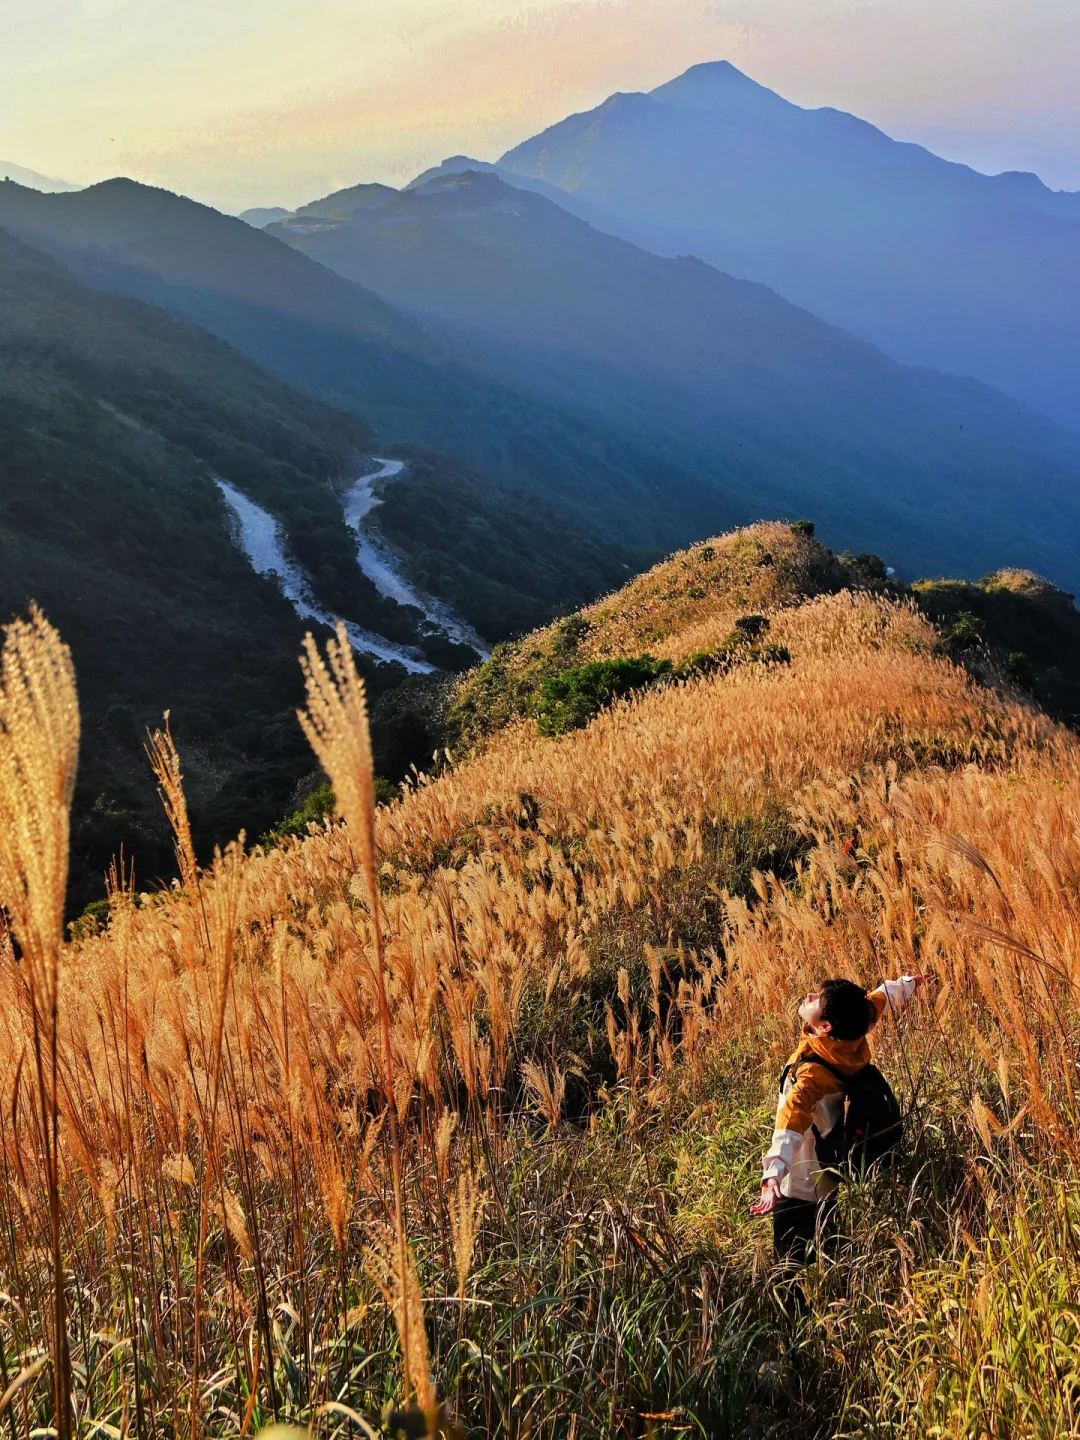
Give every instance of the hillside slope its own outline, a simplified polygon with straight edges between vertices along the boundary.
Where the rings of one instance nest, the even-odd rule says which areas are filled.
[[[562,187],[608,216],[608,228],[668,255],[692,253],[735,275],[764,282],[798,304],[878,344],[898,360],[976,377],[1075,429],[1080,429],[1080,281],[1074,258],[1080,238],[1080,195],[1049,191],[1033,174],[986,176],[890,138],[862,120],[834,109],[803,110],[722,62],[699,65],[647,94],[615,94],[594,110],[570,117],[504,154],[499,167]]]
[[[382,615],[381,599],[358,571],[329,481],[356,468],[372,437],[366,425],[289,388],[213,338],[139,304],[87,290],[38,253],[0,232],[0,432],[0,608],[6,621],[34,598],[69,637],[78,669],[86,721],[76,818],[74,885],[76,895],[99,894],[102,873],[121,843],[149,876],[171,868],[170,848],[141,752],[146,728],[173,704],[188,747],[194,818],[201,841],[244,824],[256,830],[280,814],[299,775],[309,768],[289,712],[298,695],[293,659],[303,628],[277,587],[255,573],[230,536],[228,513],[212,477],[225,475],[281,516],[296,549],[319,575],[326,602],[370,623]]]
[[[50,252],[88,284],[150,302],[212,332],[285,379],[361,416],[387,440],[415,442],[464,461],[496,484],[517,488],[566,506],[615,541],[655,553],[735,518],[709,479],[592,419],[578,407],[563,407],[521,386],[370,292],[313,262],[263,231],[177,195],[118,178],[71,195],[44,195],[0,181],[0,225]]]
[[[938,634],[910,604],[848,591],[800,600],[801,589],[837,579],[795,535],[778,583],[743,575],[727,549],[732,603],[780,603],[789,660],[690,677],[620,703],[558,740],[511,725],[475,759],[415,785],[374,815],[375,855],[358,871],[368,774],[336,729],[358,697],[317,680],[329,770],[358,827],[328,825],[269,853],[232,851],[185,888],[155,897],[115,893],[109,925],[62,958],[63,1205],[94,1222],[73,1226],[66,1263],[85,1299],[72,1349],[81,1412],[107,1424],[138,1400],[159,1415],[191,1402],[192,1338],[179,1310],[154,1301],[201,1264],[202,1357],[219,1411],[306,1424],[327,1414],[321,1386],[303,1383],[308,1355],[328,1361],[349,1411],[374,1427],[387,1401],[445,1399],[467,1427],[491,1435],[642,1434],[657,1416],[716,1439],[871,1432],[903,1437],[1070,1434],[1078,1419],[1076,1391],[1054,1380],[1077,1344],[1076,1182],[1066,1137],[1074,1133],[1080,741],[1017,698],[982,686],[938,653]],[[765,1228],[748,1215],[799,997],[839,968],[866,983],[933,967],[941,990],[875,1032],[875,1053],[910,1114],[906,1151],[891,1174],[844,1188],[836,1253],[806,1271],[800,1306],[770,1267]],[[1,1141],[35,1184],[27,1007],[10,1006],[0,1030]],[[700,620],[722,622],[722,605],[695,619],[658,573],[608,603],[607,628],[632,640],[658,628],[675,654]],[[91,1390],[83,1378],[101,1327],[127,1337],[128,1298],[100,1282],[123,1274],[163,1342],[136,1328],[144,1363]],[[46,1216],[6,1191],[20,1346],[46,1343],[42,1306],[21,1303]],[[220,1086],[221,1132],[194,1122],[212,1080]],[[402,1173],[409,1246],[387,1224]],[[404,1361],[386,1301],[407,1285],[409,1308],[397,1306]],[[37,1422],[50,1402],[28,1384],[25,1402]],[[213,1150],[218,1201],[199,1181]],[[400,1123],[379,1118],[392,1091]],[[197,1219],[214,1203],[205,1247]]]
[[[911,604],[936,627],[935,648],[990,685],[1012,685],[1035,700],[1056,719],[1080,731],[1080,614],[1072,597],[1029,571],[1005,568],[978,581],[920,580],[909,587],[888,578],[879,556],[836,554],[813,535],[813,525],[800,524],[759,524],[708,541],[666,559],[616,592],[541,630],[497,647],[489,660],[461,678],[452,691],[445,719],[447,740],[461,755],[475,752],[514,720],[528,718],[550,732],[575,728],[621,695],[684,678],[787,663],[806,639],[799,616],[805,602],[847,589]]]
[[[759,524],[706,542],[666,559],[616,592],[543,629],[497,647],[491,658],[457,682],[447,716],[448,734],[456,747],[467,751],[481,745],[515,719],[542,713],[545,682],[570,671],[646,654],[676,667],[698,657],[698,668],[726,645],[739,646],[737,625],[749,616],[761,617],[765,624],[749,627],[748,641],[767,635],[766,645],[776,644],[777,624],[783,629],[782,612],[816,596],[834,593],[860,582],[858,572],[811,535],[781,523]],[[730,657],[740,664],[760,659],[762,645],[749,644]]]
[[[82,688],[86,725],[77,809],[74,895],[99,895],[103,871],[121,844],[147,877],[172,870],[171,848],[142,756],[145,731],[171,705],[187,749],[196,837],[203,848],[244,828],[258,836],[285,812],[296,783],[313,768],[293,712],[299,695],[294,658],[305,627],[272,579],[256,574],[233,538],[231,518],[214,478],[222,477],[276,518],[320,605],[402,645],[428,644],[436,663],[445,663],[446,644],[420,631],[417,614],[384,598],[357,565],[355,536],[345,523],[340,490],[369,468],[374,435],[364,422],[289,386],[213,336],[139,302],[89,290],[40,253],[0,231],[0,614],[5,621],[35,599],[71,640]],[[589,540],[561,541],[569,517],[501,489],[440,456],[416,450],[378,518],[384,534],[403,549],[419,580],[447,592],[496,639],[580,602],[625,572],[614,549]],[[397,755],[401,769],[430,755],[433,742],[425,735]],[[380,675],[365,661],[377,692],[404,678],[397,666]],[[438,535],[425,535],[413,513],[438,517]],[[486,513],[479,536],[475,513]]]
[[[641,445],[663,446],[671,461],[709,476],[739,521],[811,512],[843,546],[878,552],[905,576],[931,572],[976,576],[1024,557],[1029,565],[1070,587],[1079,586],[1080,437],[975,382],[900,366],[873,347],[799,309],[763,286],[734,279],[696,260],[660,258],[592,227],[540,195],[517,189],[490,171],[438,175],[398,193],[384,186],[359,186],[306,206],[269,232],[481,352],[508,375],[564,406],[574,406]]]

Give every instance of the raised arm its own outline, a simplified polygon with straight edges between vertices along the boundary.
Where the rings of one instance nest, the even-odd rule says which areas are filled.
[[[879,987],[868,993],[867,997],[873,1010],[872,1025],[877,1023],[885,1012],[894,1013],[900,1010],[922,985],[935,981],[937,977],[931,971],[916,975],[903,976],[898,979],[884,981]]]

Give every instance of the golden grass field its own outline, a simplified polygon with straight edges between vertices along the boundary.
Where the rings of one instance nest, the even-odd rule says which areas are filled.
[[[266,852],[237,844],[200,869],[187,836],[181,764],[166,733],[151,748],[177,838],[180,882],[142,896],[117,873],[108,928],[62,944],[66,819],[78,732],[73,678],[63,645],[40,616],[8,630],[0,702],[0,894],[11,922],[0,952],[6,1003],[0,1016],[0,1421],[16,1440],[45,1436],[246,1436],[278,1421],[321,1435],[451,1431],[499,1436],[1060,1436],[1080,1431],[1080,1189],[1076,1181],[1080,955],[1080,750],[1077,739],[1000,686],[986,688],[941,656],[934,629],[906,604],[864,593],[823,594],[820,546],[773,525],[697,546],[590,610],[589,655],[703,650],[748,610],[766,613],[792,661],[665,685],[616,704],[582,730],[550,741],[527,719],[494,732],[472,755],[375,809],[363,697],[347,650],[307,651],[308,731],[345,819]],[[793,1321],[775,1297],[766,1226],[747,1214],[770,1129],[777,1067],[794,1042],[797,997],[828,973],[868,982],[931,967],[942,985],[883,1031],[876,1050],[910,1114],[908,1154],[897,1172],[845,1191],[842,1253],[807,1273],[808,1313]],[[523,662],[553,631],[522,643]]]

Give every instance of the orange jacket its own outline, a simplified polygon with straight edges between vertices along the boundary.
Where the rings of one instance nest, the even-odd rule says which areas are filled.
[[[792,1199],[819,1200],[836,1188],[836,1177],[822,1168],[817,1159],[814,1125],[822,1137],[832,1130],[843,1116],[844,1090],[839,1080],[823,1066],[804,1064],[781,1087],[772,1142],[764,1160],[763,1179],[779,1179],[781,1192]],[[808,1055],[816,1054],[850,1076],[872,1060],[868,1037],[845,1041],[828,1036],[805,1036],[789,1060],[789,1066]],[[874,1011],[871,1026],[875,1025],[886,1009],[896,1012],[915,992],[916,982],[912,976],[885,982],[867,996]]]

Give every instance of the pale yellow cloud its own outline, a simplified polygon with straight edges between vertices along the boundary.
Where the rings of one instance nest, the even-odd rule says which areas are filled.
[[[84,183],[117,172],[176,188],[229,209],[256,203],[297,203],[339,185],[377,179],[397,183],[453,152],[490,157],[571,111],[589,108],[615,90],[650,88],[702,59],[728,58],[801,104],[837,104],[885,125],[972,125],[1001,130],[1051,112],[1080,130],[1080,102],[1069,56],[1080,48],[1080,5],[1074,0],[32,0],[0,0],[0,157]]]
[[[179,125],[170,132],[166,154],[135,150],[123,158],[145,170],[184,171],[190,185],[200,178],[217,187],[251,183],[241,177],[268,168],[288,203],[310,195],[314,171],[325,186],[377,179],[399,183],[450,153],[463,152],[490,159],[534,130],[598,102],[615,89],[652,87],[696,61],[703,54],[735,54],[742,29],[716,20],[698,0],[674,0],[664,9],[636,0],[565,0],[487,17],[483,27],[428,16],[383,41],[378,64],[369,53],[349,75],[336,74],[316,87],[295,83],[261,106],[235,103],[222,108],[209,134],[203,125]]]

